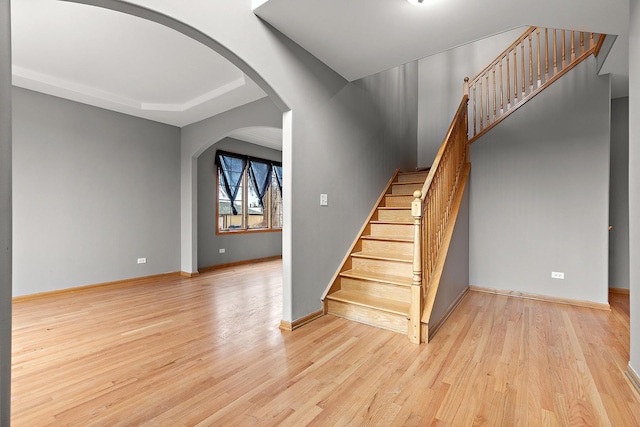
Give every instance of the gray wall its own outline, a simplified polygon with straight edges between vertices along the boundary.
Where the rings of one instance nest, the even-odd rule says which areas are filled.
[[[11,380],[12,284],[12,211],[11,207],[12,183],[12,164],[11,145],[12,135],[11,110],[12,106],[11,81],[11,43],[10,0],[0,0],[0,426],[10,426]]]
[[[168,272],[179,271],[179,200],[179,150],[180,132],[177,128],[14,87],[13,119],[14,161],[13,187],[14,237],[13,247],[14,295],[22,295]],[[148,263],[138,265],[136,259],[145,256]]]
[[[609,234],[609,286],[617,288],[629,288],[629,97],[611,100],[611,145],[609,222],[614,228]]]
[[[417,70],[415,64],[409,64],[346,85],[330,101],[307,116],[305,112],[293,112],[293,117],[307,124],[293,141],[292,177],[293,193],[290,203],[293,209],[291,262],[294,267],[292,282],[293,308],[292,319],[296,320],[321,308],[321,296],[396,167],[407,171],[415,168],[416,134],[411,125],[416,122],[417,106],[415,94],[417,89]],[[322,192],[328,194],[328,206],[319,206],[319,196]]]
[[[282,251],[282,231],[235,234],[216,234],[217,219],[216,215],[217,191],[217,169],[214,163],[215,154],[218,149],[276,161],[282,161],[282,152],[231,138],[224,138],[213,145],[198,157],[198,268],[222,264],[281,255]],[[219,254],[219,248],[225,248],[225,253]]]
[[[640,123],[637,119],[630,121],[629,132],[629,227],[630,231],[629,242],[629,252],[630,260],[635,260],[630,266],[630,335],[631,339],[630,348],[630,367],[640,376],[640,261],[640,210]],[[637,46],[640,41],[640,5],[638,0],[630,0],[631,9],[630,18],[630,46]],[[629,84],[629,117],[640,117],[640,80],[631,77]],[[640,51],[636,49],[629,49],[629,76],[640,76]]]
[[[463,85],[465,76],[472,78],[500,53],[521,35],[527,29],[523,27],[455,48],[420,60],[419,65],[419,105],[418,109],[420,120],[418,126],[418,166],[424,166],[431,165],[443,140],[463,95]]]
[[[465,191],[456,222],[441,280],[431,316],[428,323],[432,325],[439,320],[445,315],[447,310],[455,300],[469,285],[469,205],[470,183],[468,179]]]
[[[173,1],[154,5],[154,10],[129,7],[127,2],[111,0],[79,0],[123,11],[156,21],[189,35],[222,54],[260,85],[283,113],[283,164],[289,185],[285,184],[285,225],[283,232],[283,320],[292,321],[321,308],[320,298],[338,264],[386,182],[396,167],[411,168],[415,165],[416,141],[409,138],[399,142],[385,141],[383,130],[393,128],[373,102],[372,94],[355,84],[350,84],[309,53],[263,22],[252,13],[251,2],[226,2],[222,13],[218,2],[199,2],[197,8],[185,9]],[[181,270],[194,271],[197,267],[197,156],[210,145],[186,147],[183,140],[181,155]],[[400,108],[410,101],[405,95],[412,93],[408,88],[383,107],[387,112],[397,108],[415,116],[415,112]],[[329,206],[320,209],[317,198],[320,193],[329,193]],[[399,84],[388,76],[382,86]],[[412,84],[414,97],[418,79]]]
[[[609,91],[609,76],[596,77],[595,59],[591,57],[537,96],[506,120],[472,145],[472,189],[470,203],[470,284],[485,287],[602,303],[608,303],[608,234],[610,106]],[[565,280],[551,279],[551,271],[564,272]]]
[[[409,64],[351,83],[338,80],[317,61],[284,38],[283,43],[296,52],[324,85],[327,97],[323,102],[311,103],[291,112],[293,120],[293,140],[283,151],[285,178],[285,225],[289,230],[288,244],[290,249],[289,258],[284,253],[286,229],[282,233],[284,291],[283,319],[289,321],[298,319],[321,308],[320,297],[392,173],[397,168],[408,170],[415,167],[417,120],[417,64]],[[184,128],[182,132],[183,173],[202,152],[236,128],[253,125],[282,126],[282,116],[269,100],[265,99]],[[329,206],[319,207],[320,193],[328,193]],[[188,175],[183,177],[183,185],[194,186]],[[291,286],[287,286],[287,275],[290,270]],[[188,204],[184,198],[187,190],[183,192],[183,208]],[[200,225],[197,217],[194,222],[199,231]],[[197,160],[194,169],[200,170]]]
[[[403,153],[397,166],[405,171],[415,169],[416,165],[415,154],[406,152],[407,148],[414,147],[417,143],[418,121],[418,62],[416,61],[360,79],[354,82],[355,86],[367,92],[368,96],[381,120],[374,124],[370,124],[376,131],[376,143],[389,147],[393,152]]]

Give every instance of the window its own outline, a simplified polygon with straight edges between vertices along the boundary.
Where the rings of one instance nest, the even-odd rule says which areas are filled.
[[[218,232],[259,231],[280,230],[283,224],[282,211],[282,168],[280,163],[268,160],[220,151],[216,153],[216,163],[218,180],[217,227]]]

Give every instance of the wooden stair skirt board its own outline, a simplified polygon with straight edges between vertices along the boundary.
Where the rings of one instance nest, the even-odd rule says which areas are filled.
[[[421,334],[422,332],[421,342],[430,342],[438,331],[455,310],[460,304],[464,298],[469,292],[471,288],[466,287],[454,300],[449,306],[446,311],[442,314],[440,318],[430,323],[422,323]]]
[[[413,219],[411,215],[411,206],[413,192],[422,188],[429,171],[423,171],[402,173],[397,171],[387,185],[333,278],[323,298],[324,312],[334,315],[407,335],[409,326],[410,289],[412,281],[413,243]]]

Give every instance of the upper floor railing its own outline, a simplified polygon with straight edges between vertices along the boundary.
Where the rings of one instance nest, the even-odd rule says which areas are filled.
[[[604,40],[604,35],[595,33],[563,30],[535,27],[530,27],[519,38],[500,54],[479,73],[468,81],[469,87],[469,139],[471,143],[499,122],[525,102],[593,53],[597,54]]]

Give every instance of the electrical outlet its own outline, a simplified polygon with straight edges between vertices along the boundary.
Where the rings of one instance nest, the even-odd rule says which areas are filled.
[[[137,260],[137,264],[145,264],[147,262],[147,258],[146,257],[144,258],[138,258]]]
[[[220,253],[222,254],[226,252],[226,249],[224,248],[220,248],[219,250],[219,254]]]
[[[555,279],[564,279],[564,272],[551,272],[551,277]]]
[[[320,205],[323,206],[327,206],[328,204],[328,195],[326,194],[320,194]]]

